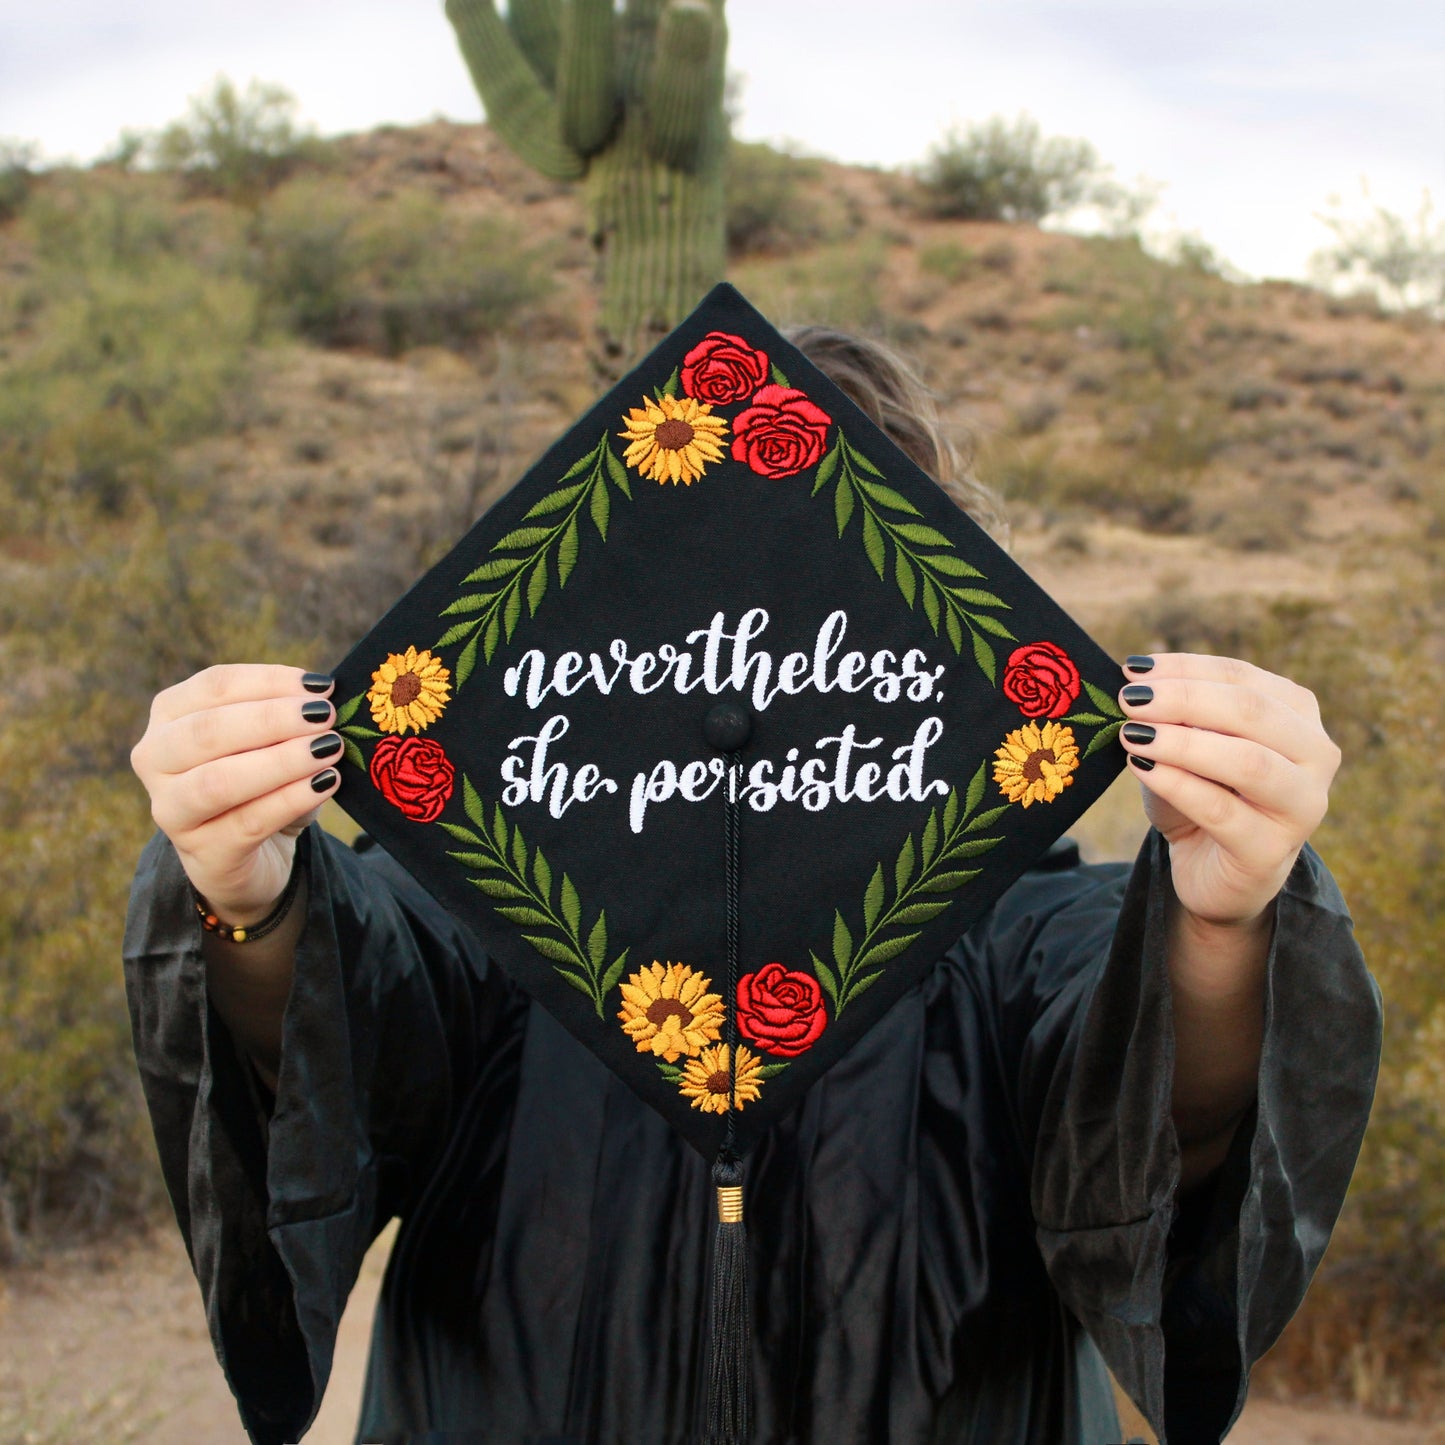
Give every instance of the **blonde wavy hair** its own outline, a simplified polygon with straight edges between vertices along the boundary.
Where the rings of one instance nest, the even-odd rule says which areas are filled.
[[[960,508],[1006,548],[1011,530],[1000,498],[971,472],[972,444],[966,440],[962,448],[954,444],[941,424],[935,395],[910,362],[885,344],[825,326],[809,325],[789,328],[784,336],[862,409],[904,452],[945,489]]]

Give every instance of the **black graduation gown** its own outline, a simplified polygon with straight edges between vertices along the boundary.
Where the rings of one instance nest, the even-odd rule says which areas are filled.
[[[1169,1113],[1173,1042],[1163,951],[1168,849],[1151,834],[1135,866],[1083,866],[1067,841],[1024,877],[758,1147],[747,1166],[756,1440],[760,1444],[1098,1445],[1121,1438],[1103,1360],[1171,1445],[1217,1442],[1242,1407],[1248,1369],[1293,1314],[1328,1241],[1366,1125],[1378,1060],[1381,1009],[1335,884],[1307,849],[1278,901],[1258,1099],[1215,1181],[1178,1203],[1179,1156]],[[381,1290],[360,1440],[673,1445],[699,1440],[704,1307],[714,1212],[708,1164],[490,963],[476,942],[375,846],[357,854],[313,828],[301,842],[311,901],[286,1017],[277,1096],[266,1100],[207,1001],[199,934],[174,850],[159,836],[143,854],[124,945],[137,1056],[170,1193],[196,1269],[216,1350],[256,1445],[295,1440],[311,1421],[327,1381],[339,1318],[367,1247],[393,1214],[404,1221]]]

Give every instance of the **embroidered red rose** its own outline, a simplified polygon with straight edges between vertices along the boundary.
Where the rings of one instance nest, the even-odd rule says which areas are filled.
[[[769,374],[767,356],[736,335],[713,331],[687,353],[682,364],[680,377],[683,394],[713,405],[727,405],[746,398],[766,382]]]
[[[1041,641],[1019,647],[1009,656],[1001,686],[1002,693],[1018,706],[1027,718],[1058,717],[1065,713],[1079,696],[1081,681],[1077,667],[1062,649],[1052,642]]]
[[[822,458],[827,430],[833,420],[801,391],[769,384],[757,392],[750,406],[736,417],[731,455],[735,461],[743,462],[755,472],[769,478],[786,478],[816,464]]]
[[[819,1038],[827,1023],[820,984],[809,973],[785,970],[780,963],[773,962],[739,980],[737,988],[737,1021],[739,1030],[751,1042],[772,1054],[790,1058],[802,1054]]]
[[[369,772],[372,781],[379,791],[407,817],[428,824],[439,816],[453,792],[455,769],[438,742],[429,738],[392,736],[378,743],[371,760]]]

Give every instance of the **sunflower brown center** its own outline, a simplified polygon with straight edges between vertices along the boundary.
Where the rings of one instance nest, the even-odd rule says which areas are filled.
[[[1056,761],[1054,754],[1051,749],[1040,749],[1032,752],[1023,765],[1022,772],[1024,778],[1032,783],[1043,779],[1042,763],[1046,761],[1052,763]]]
[[[404,706],[415,700],[422,691],[421,679],[416,673],[407,672],[398,677],[391,687],[391,700],[395,706]]]
[[[646,1012],[646,1019],[658,1029],[663,1028],[669,1018],[677,1018],[684,1028],[691,1023],[694,1016],[691,1010],[674,998],[658,998],[651,1003]]]
[[[715,1095],[728,1095],[731,1091],[731,1081],[729,1071],[724,1069],[713,1072],[708,1076],[705,1086],[709,1092]]]
[[[658,425],[654,434],[657,446],[665,450],[682,450],[694,439],[695,431],[692,425],[680,419],[673,418],[665,421]]]

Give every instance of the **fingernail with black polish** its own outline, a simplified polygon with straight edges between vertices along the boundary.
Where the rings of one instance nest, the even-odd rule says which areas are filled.
[[[334,683],[334,679],[331,675],[313,672],[308,672],[303,675],[301,682],[304,689],[313,693],[322,693],[328,690]]]
[[[319,700],[304,702],[301,711],[301,715],[306,722],[317,723],[330,720],[331,714],[331,704],[327,701]]]
[[[1156,765],[1155,760],[1150,758],[1133,754],[1128,755],[1130,764],[1140,771],[1151,771]]]
[[[1130,706],[1141,706],[1153,702],[1154,694],[1152,687],[1144,684],[1129,684],[1122,689],[1121,696],[1124,703]]]
[[[1154,666],[1154,660],[1151,656],[1143,655],[1131,655],[1125,659],[1123,666],[1126,671],[1137,673],[1148,673]]]
[[[1125,724],[1122,729],[1122,735],[1125,741],[1137,745],[1146,745],[1153,742],[1156,736],[1156,728],[1146,723],[1132,721]],[[338,747],[341,741],[337,739]]]
[[[333,756],[342,750],[344,745],[341,737],[334,733],[330,733],[313,739],[310,744],[310,751],[314,758],[321,759]]]
[[[338,780],[339,775],[335,769],[327,768],[310,779],[312,790],[317,793],[323,793],[329,791]]]

